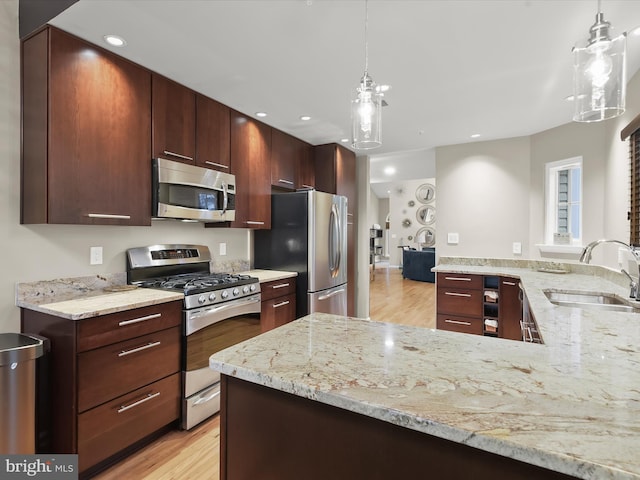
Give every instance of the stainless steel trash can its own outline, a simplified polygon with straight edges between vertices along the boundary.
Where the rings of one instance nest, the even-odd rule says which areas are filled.
[[[0,454],[35,454],[36,378],[36,359],[42,356],[46,349],[46,339],[35,335],[12,333],[0,333]]]

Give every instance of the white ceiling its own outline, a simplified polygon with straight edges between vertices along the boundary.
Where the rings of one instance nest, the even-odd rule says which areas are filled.
[[[379,149],[356,152],[373,156],[371,182],[392,180],[379,172],[392,161],[406,178],[422,178],[421,161],[437,146],[534,134],[571,121],[572,105],[565,100],[572,90],[572,46],[586,40],[597,10],[597,0],[412,0],[370,0],[368,30],[369,73],[377,83],[392,85],[383,114],[383,145]],[[364,69],[364,1],[307,0],[80,0],[49,23],[98,44],[244,113],[267,112],[266,123],[314,144],[337,142],[350,136],[350,101]],[[604,0],[601,7],[615,34],[640,26],[640,0]],[[628,39],[628,79],[640,68],[640,35]],[[101,37],[109,33],[124,37],[128,44],[119,50],[105,45]],[[311,121],[300,121],[300,115],[311,115]],[[469,137],[477,132],[481,135],[477,140]]]

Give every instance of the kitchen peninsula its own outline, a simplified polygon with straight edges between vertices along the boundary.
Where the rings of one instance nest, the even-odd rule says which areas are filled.
[[[530,479],[535,478],[640,479],[640,346],[639,313],[603,312],[552,305],[544,294],[545,289],[605,292],[625,298],[629,291],[616,272],[595,266],[573,265],[569,274],[541,273],[536,262],[465,260],[442,259],[436,271],[519,277],[545,344],[536,344],[315,313],[210,357],[210,367],[223,372],[221,479],[260,478],[432,478]]]

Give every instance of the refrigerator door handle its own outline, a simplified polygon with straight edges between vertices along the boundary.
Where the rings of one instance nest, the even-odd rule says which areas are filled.
[[[330,219],[330,228],[329,235],[330,239],[329,244],[329,265],[331,277],[335,278],[339,272],[341,257],[340,247],[341,249],[340,239],[341,237],[339,212],[336,203],[332,204]]]

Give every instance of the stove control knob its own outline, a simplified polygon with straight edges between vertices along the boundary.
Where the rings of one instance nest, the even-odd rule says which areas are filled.
[[[227,290],[225,290],[221,293],[221,297],[224,299],[226,299],[228,296],[229,295]]]
[[[233,294],[234,296],[238,296],[240,292],[238,288],[234,288],[233,290]]]
[[[256,287],[253,283],[251,286],[250,284],[250,288],[249,286],[251,292],[254,292],[256,289]]]
[[[216,294],[215,293],[211,293],[209,296],[209,300],[212,302],[215,301],[216,297]]]
[[[198,298],[198,303],[203,304],[205,303],[206,299],[207,298],[203,295],[200,295]]]
[[[243,293],[246,294],[249,292],[249,288],[248,286],[244,286],[243,289]]]

